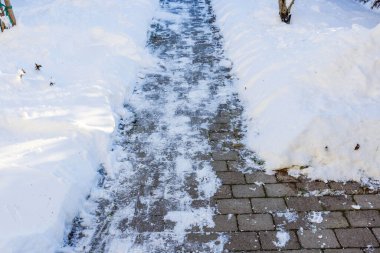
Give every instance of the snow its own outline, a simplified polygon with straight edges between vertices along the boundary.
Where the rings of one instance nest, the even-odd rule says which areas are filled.
[[[123,103],[132,92],[138,68],[150,65],[154,61],[145,50],[146,32],[158,3],[148,0],[120,1],[105,1],[95,0],[73,1],[59,0],[47,1],[43,0],[31,1],[14,1],[14,8],[18,21],[18,25],[0,35],[1,50],[0,87],[0,252],[52,252],[62,241],[65,226],[70,224],[96,180],[100,163],[111,163],[113,158],[108,156],[111,135],[119,118],[124,115]],[[35,62],[42,65],[40,72],[35,69]],[[20,79],[22,68],[26,72]]]
[[[276,237],[277,241],[273,241],[273,244],[277,247],[282,248],[286,246],[286,245],[290,240],[290,236],[288,232],[284,231],[279,231],[276,233]]]
[[[313,223],[317,223],[318,224],[322,223],[324,219],[323,216],[324,215],[328,214],[328,212],[320,212],[314,211],[308,214],[308,218],[309,222]]]
[[[297,1],[294,7],[291,26],[279,21],[277,1],[259,0],[255,1],[237,0],[213,0],[218,22],[224,36],[226,51],[234,64],[233,69],[238,77],[237,87],[245,108],[245,116],[248,120],[247,145],[266,161],[265,167],[268,172],[283,168],[301,168],[309,166],[301,172],[313,179],[346,181],[351,180],[371,182],[368,178],[380,180],[380,71],[376,71],[380,68],[380,15],[367,9],[357,2],[348,0],[344,1],[323,0],[313,1]],[[357,143],[361,148],[355,150]]]
[[[279,217],[284,217],[288,223],[293,222],[297,221],[297,220],[299,217],[297,212],[292,212],[294,211],[287,210],[286,212],[282,212],[276,213],[276,216]]]

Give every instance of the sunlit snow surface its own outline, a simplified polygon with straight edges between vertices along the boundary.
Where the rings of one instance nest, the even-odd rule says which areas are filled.
[[[282,23],[278,17],[278,1],[259,0],[255,1],[237,0],[214,0],[213,2],[224,39],[227,53],[234,63],[234,70],[239,78],[239,94],[246,109],[246,118],[249,122],[247,144],[265,160],[267,170],[295,167],[308,166],[302,173],[306,173],[310,178],[328,180],[356,180],[371,184],[370,178],[380,180],[380,51],[380,14],[369,10],[357,2],[349,0],[315,0],[296,1],[290,26]],[[358,143],[360,148],[355,150]]]

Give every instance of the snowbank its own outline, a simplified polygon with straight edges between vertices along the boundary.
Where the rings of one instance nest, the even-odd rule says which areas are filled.
[[[266,161],[267,171],[289,167],[310,166],[304,171],[310,178],[328,180],[360,180],[367,177],[380,180],[380,47],[380,15],[370,11],[353,1],[318,0],[314,1],[296,1],[291,26],[279,22],[277,1],[259,0],[255,1],[239,0],[213,0],[219,24],[225,37],[225,47],[234,64],[234,70],[241,81],[237,83],[240,95],[246,107],[246,116],[249,120],[247,144]],[[358,143],[360,148],[355,150]]]
[[[123,102],[132,92],[138,67],[149,65],[153,61],[144,50],[147,30],[158,1],[142,0],[117,1],[89,0],[77,1],[59,0],[49,1],[45,0],[31,1],[14,1],[14,8],[18,21],[18,26],[0,35],[0,107],[0,252],[53,252],[56,246],[62,242],[65,225],[70,223],[96,179],[96,172],[100,164],[108,162],[107,151],[110,146],[110,137],[115,127],[115,123],[123,112]],[[35,63],[43,65],[40,71],[35,70]],[[23,70],[27,73],[20,79]]]

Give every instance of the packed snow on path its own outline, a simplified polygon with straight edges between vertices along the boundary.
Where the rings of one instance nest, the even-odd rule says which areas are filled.
[[[279,21],[277,1],[259,0],[255,1],[239,0],[213,0],[218,22],[224,35],[226,49],[234,64],[234,69],[239,79],[238,90],[246,108],[245,116],[248,120],[248,145],[266,161],[266,169],[270,171],[282,168],[309,166],[304,171],[310,178],[328,180],[362,180],[366,178],[380,179],[380,14],[372,11],[353,0],[334,0],[296,1],[293,11],[292,24],[287,25]]]
[[[18,21],[17,26],[0,34],[0,58],[2,62],[0,68],[0,252],[53,252],[55,247],[62,242],[65,225],[69,225],[96,179],[96,173],[101,163],[113,162],[107,155],[110,145],[110,135],[114,131],[116,122],[123,113],[123,103],[132,92],[138,68],[152,64],[153,60],[144,49],[149,23],[160,1],[142,0],[114,1],[88,0],[77,1],[59,0],[50,1],[42,0],[33,1],[16,0],[13,7]],[[40,71],[35,70],[35,63],[42,65]],[[22,68],[26,73],[21,79]]]

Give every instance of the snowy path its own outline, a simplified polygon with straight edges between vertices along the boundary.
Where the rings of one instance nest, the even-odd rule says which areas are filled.
[[[91,195],[85,209],[75,221],[67,242],[69,250],[91,252],[173,252],[201,250],[208,252],[222,252],[224,238],[222,233],[212,240],[193,240],[186,235],[189,230],[193,231],[192,236],[201,233],[204,227],[212,227],[215,210],[210,200],[220,183],[212,169],[210,162],[212,152],[223,147],[210,146],[208,129],[210,121],[216,117],[220,105],[232,98],[232,78],[229,73],[231,64],[224,56],[219,31],[214,24],[215,18],[209,1],[173,0],[161,2],[162,9],[153,21],[147,45],[155,56],[159,58],[159,66],[144,71],[135,91],[125,108],[134,115],[123,120],[118,137],[118,146],[114,151],[120,162],[120,172],[116,177],[106,176],[99,186]]]

